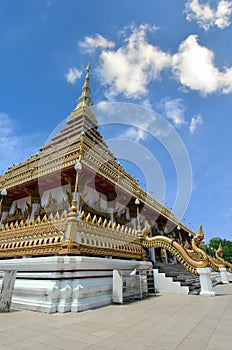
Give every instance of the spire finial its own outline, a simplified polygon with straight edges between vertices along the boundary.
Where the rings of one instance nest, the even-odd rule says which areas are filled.
[[[90,97],[90,73],[90,64],[88,64],[86,68],[86,74],[84,82],[82,89],[82,93],[80,97],[78,98],[76,102],[77,102],[77,108],[78,106],[85,107],[89,107],[93,105],[93,103]]]
[[[97,127],[98,125],[96,118],[93,112],[91,107],[93,103],[90,96],[90,64],[88,64],[86,68],[86,73],[84,81],[82,88],[82,92],[80,97],[76,100],[77,105],[70,115],[68,116],[67,121],[68,124],[72,122],[74,120],[79,116],[83,117],[84,116],[89,118],[92,122],[94,127]]]

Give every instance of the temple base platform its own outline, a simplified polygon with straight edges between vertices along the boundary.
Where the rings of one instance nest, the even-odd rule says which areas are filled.
[[[2,260],[0,264],[0,270],[17,270],[17,275],[13,294],[12,307],[48,313],[53,313],[58,312],[62,313],[67,312],[77,312],[104,306],[112,304],[113,274],[113,270],[122,270],[147,269],[151,268],[151,262],[92,257],[80,256],[53,256],[51,257],[43,257]]]

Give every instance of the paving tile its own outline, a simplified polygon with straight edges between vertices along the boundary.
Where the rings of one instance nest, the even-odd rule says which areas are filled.
[[[107,347],[102,347],[102,345],[100,349],[98,345],[93,345],[84,349],[89,350],[109,350],[109,348]],[[74,348],[77,349],[79,350],[79,348]]]
[[[9,345],[12,350],[12,348],[15,349],[19,350],[28,349],[33,349],[34,347],[34,343],[32,339],[23,339],[25,340],[21,340],[16,342],[11,342]]]
[[[116,332],[108,330],[103,330],[105,329],[101,330],[100,330],[93,333],[90,335],[96,336],[102,338],[107,338],[115,334]]]
[[[125,343],[121,345],[117,348],[115,349],[122,350],[145,350],[146,348],[146,346],[142,344],[133,345],[133,349],[130,343]]]
[[[0,345],[0,350],[12,350],[12,348],[6,347],[8,346]]]
[[[21,350],[25,349],[42,350],[64,350],[68,349],[107,350],[187,350],[227,350],[231,348],[232,299],[232,284],[220,285],[214,288],[219,295],[213,298],[206,298],[197,296],[162,294],[157,297],[124,305],[113,305],[103,308],[77,313],[53,314],[51,315],[21,310],[16,310],[6,314],[0,314],[0,350]]]

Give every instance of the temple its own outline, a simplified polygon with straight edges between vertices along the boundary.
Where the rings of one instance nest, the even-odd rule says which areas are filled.
[[[81,95],[77,100],[77,105],[66,120],[66,125],[41,148],[39,152],[23,162],[10,168],[0,179],[1,198],[0,203],[0,253],[1,265],[7,269],[11,267],[19,271],[19,277],[16,281],[15,304],[26,308],[49,312],[80,311],[89,308],[110,303],[109,284],[100,282],[108,288],[107,296],[98,299],[94,297],[95,282],[90,285],[93,291],[87,303],[80,302],[80,285],[76,283],[81,278],[91,279],[97,273],[104,281],[111,278],[113,269],[124,268],[151,267],[151,263],[181,263],[191,274],[197,274],[197,268],[209,266],[216,269],[226,266],[222,261],[209,259],[200,247],[202,240],[202,228],[197,234],[181,222],[167,209],[140,187],[134,178],[124,170],[104,141],[98,129],[98,123],[91,107],[93,103],[90,96],[90,67],[88,65]],[[41,296],[32,297],[31,289],[43,284],[45,280],[50,291],[49,301],[40,301]],[[66,279],[71,281],[69,286],[60,278],[61,271],[67,271]],[[66,288],[65,297],[60,295],[62,288]],[[58,274],[49,279],[45,273]],[[86,271],[85,276],[80,277],[80,270]],[[78,295],[73,299],[75,287]],[[73,291],[67,294],[69,288]]]
[[[77,106],[67,118],[67,125],[44,146],[39,153],[33,156],[26,161],[10,168],[6,174],[0,177],[0,188],[3,192],[1,202],[1,219],[0,258],[7,258],[67,254],[76,254],[140,259],[144,258],[142,248],[131,242],[136,236],[138,209],[140,216],[140,225],[144,225],[143,218],[152,224],[151,230],[165,235],[167,230],[167,223],[174,226],[174,230],[168,235],[183,244],[189,243],[194,233],[174,217],[172,213],[145,192],[137,183],[135,179],[127,173],[117,161],[103,140],[98,130],[97,120],[91,109],[89,66],[88,67],[81,95],[77,100]],[[78,223],[82,227],[78,240],[78,245],[65,247],[64,242],[71,239],[67,235],[67,225],[68,213],[75,195],[77,199]],[[158,260],[171,258],[157,249],[156,255]],[[81,170],[75,169],[76,163],[80,164]],[[76,175],[78,175],[78,184],[75,190]],[[71,237],[75,242],[77,237]]]

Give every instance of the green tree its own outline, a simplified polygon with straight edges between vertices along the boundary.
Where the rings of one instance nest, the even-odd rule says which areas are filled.
[[[215,237],[215,238],[210,239],[209,244],[208,243],[205,247],[206,252],[210,255],[213,256],[215,256],[215,252],[216,252],[220,244],[222,245],[223,255],[223,259],[229,262],[231,262],[232,260],[232,241],[227,240],[219,237]]]

